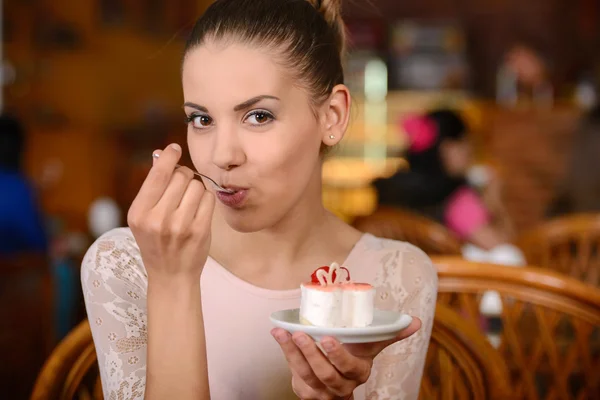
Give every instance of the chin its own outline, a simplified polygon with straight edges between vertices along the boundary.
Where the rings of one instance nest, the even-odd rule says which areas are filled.
[[[278,217],[276,212],[265,213],[264,211],[254,208],[240,209],[234,209],[226,208],[222,214],[228,225],[234,230],[241,233],[252,233],[267,229],[275,225],[280,219]]]

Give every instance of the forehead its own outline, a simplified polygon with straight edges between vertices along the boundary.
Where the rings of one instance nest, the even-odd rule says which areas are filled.
[[[185,100],[191,100],[194,95],[201,93],[211,96],[220,96],[228,97],[233,101],[243,100],[261,94],[285,93],[292,89],[292,81],[285,68],[273,61],[273,57],[263,49],[237,44],[229,44],[207,43],[192,50],[187,54],[183,64],[182,77]]]

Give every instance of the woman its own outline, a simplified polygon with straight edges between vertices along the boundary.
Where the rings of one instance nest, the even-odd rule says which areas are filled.
[[[400,171],[390,178],[374,181],[381,204],[397,206],[412,210],[444,224],[461,239],[485,250],[491,250],[507,242],[512,234],[512,228],[500,198],[500,192],[497,179],[492,179],[482,198],[469,184],[466,177],[472,161],[471,148],[468,138],[466,125],[460,116],[453,110],[439,109],[422,116],[406,118],[403,122],[403,127],[409,138],[410,143],[407,154],[410,171]]]
[[[323,152],[341,141],[348,123],[350,95],[343,83],[341,60],[344,40],[339,1],[273,0],[216,0],[197,23],[187,45],[181,70],[188,129],[188,144],[194,167],[235,193],[220,192],[193,179],[190,168],[175,168],[183,150],[176,143],[155,154],[154,164],[128,213],[129,229],[118,229],[103,236],[91,247],[83,263],[82,283],[106,398],[151,399],[318,399],[417,398],[431,330],[436,298],[436,273],[427,255],[410,245],[363,235],[327,212],[321,202],[321,172]],[[273,328],[268,319],[272,311],[299,307],[300,286],[317,266],[328,265],[335,260],[348,266],[355,280],[371,282],[377,287],[377,308],[401,310],[416,317],[408,328],[390,342],[346,346],[329,337],[322,340],[323,354],[309,336]]]

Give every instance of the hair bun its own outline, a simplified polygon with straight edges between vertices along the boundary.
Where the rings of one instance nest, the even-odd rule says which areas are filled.
[[[341,14],[342,6],[342,0],[307,0],[324,18],[328,25],[332,27],[336,34],[336,43],[341,55],[343,54],[345,49],[345,28]]]

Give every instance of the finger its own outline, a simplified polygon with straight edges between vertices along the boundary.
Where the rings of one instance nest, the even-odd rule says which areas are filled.
[[[316,345],[315,341],[302,332],[297,332],[292,335],[294,341],[304,356],[315,376],[333,393],[339,396],[349,394],[346,392],[353,390],[353,383],[343,377]],[[307,381],[309,385],[311,383]]]
[[[180,158],[182,153],[181,148],[178,144],[171,144],[162,151],[159,158],[155,160],[153,166],[147,176],[135,200],[139,205],[143,209],[147,210],[153,207],[157,204],[168,185],[174,172],[176,164]]]
[[[189,183],[187,189],[184,193],[178,208],[178,213],[181,218],[186,218],[189,222],[193,221],[200,206],[201,199],[205,192],[205,189],[201,181],[193,179]]]
[[[153,151],[152,155],[152,160],[153,166],[155,165],[158,159],[162,153],[162,150],[158,149],[158,150]]]
[[[164,212],[173,213],[180,204],[184,194],[193,178],[193,173],[188,167],[182,167],[176,169],[173,173],[170,181],[162,196],[156,205],[155,208]]]
[[[279,344],[282,350],[290,368],[297,376],[309,386],[316,390],[320,389],[324,389],[323,383],[317,378],[302,352],[301,351],[293,340],[291,335],[287,331],[277,328],[270,332]]]
[[[353,355],[335,339],[330,337],[326,337],[320,342],[330,362],[341,374],[345,378],[358,383],[361,384],[367,381],[371,372],[372,362],[372,358],[360,358]]]
[[[307,384],[292,371],[292,388],[294,392],[300,399],[305,400],[319,399],[321,397],[318,392]]]
[[[392,344],[410,337],[421,329],[422,323],[420,319],[414,316],[411,322],[408,327],[403,330],[396,335],[396,337],[387,341],[384,341],[377,343],[380,348],[379,352],[383,350],[386,347]]]
[[[416,333],[421,327],[421,320],[414,316],[409,326],[400,332],[398,334],[395,338],[389,340],[371,343],[353,344],[348,344],[344,345],[350,353],[358,357],[369,357],[373,358],[389,345],[405,339]]]
[[[206,232],[210,229],[215,206],[215,199],[214,195],[209,191],[203,188],[203,193],[194,218],[193,224],[199,229]]]

